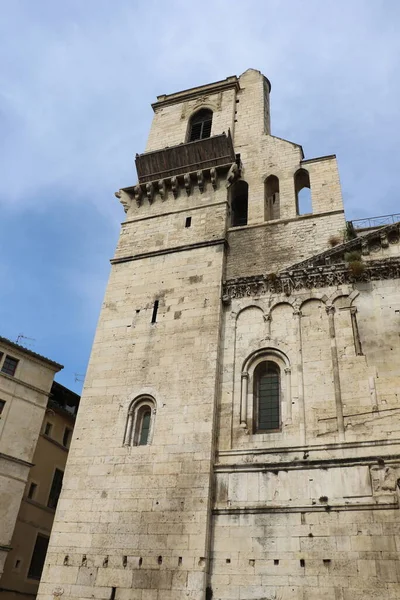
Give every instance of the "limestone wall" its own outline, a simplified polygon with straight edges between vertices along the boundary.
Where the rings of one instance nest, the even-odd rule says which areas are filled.
[[[53,531],[39,593],[40,598],[50,598],[56,585],[64,589],[63,600],[70,598],[110,597],[112,587],[118,588],[117,598],[202,598],[205,590],[208,555],[210,480],[213,452],[215,392],[219,347],[221,284],[224,252],[222,243],[214,245],[212,235],[199,225],[203,241],[211,245],[114,264],[97,330]],[[123,446],[129,407],[133,399],[149,393],[156,401],[151,444],[144,446]],[[144,226],[135,237],[134,225],[120,248],[121,253],[134,254],[145,241],[147,234]],[[170,236],[168,243],[174,245],[173,231],[158,224],[160,235]],[[152,323],[155,298],[159,303],[156,322]],[[149,245],[154,244],[153,235],[149,232]],[[216,223],[222,219],[216,210]]]
[[[217,489],[214,516],[212,577],[213,597],[219,600],[248,598],[295,599],[327,597],[333,600],[397,598],[399,591],[398,551],[398,521],[400,468],[399,343],[400,286],[398,279],[292,293],[290,297],[271,295],[254,298],[234,299],[225,312],[225,331],[218,460],[215,467]],[[281,376],[281,429],[273,433],[253,433],[253,390],[252,357],[264,356],[272,360],[284,360]],[[243,372],[248,373],[247,385],[243,387]]]

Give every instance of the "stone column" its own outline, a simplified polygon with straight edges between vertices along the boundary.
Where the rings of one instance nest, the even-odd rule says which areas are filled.
[[[300,428],[300,444],[306,445],[306,433],[305,410],[304,387],[303,367],[302,348],[302,341],[301,320],[302,314],[300,310],[295,310],[293,314],[297,322],[297,334],[298,346],[297,351],[298,357],[297,361],[298,379],[298,392]]]
[[[337,348],[335,328],[334,318],[335,308],[334,306],[327,306],[326,311],[328,315],[329,323],[329,331],[331,351],[332,367],[334,384],[334,388],[336,411],[338,429],[339,441],[344,441],[345,437],[344,423],[340,381],[339,366]]]
[[[248,372],[242,372],[241,377],[241,392],[240,415],[240,426],[246,429],[247,425],[247,406],[248,384],[248,380],[249,376]]]

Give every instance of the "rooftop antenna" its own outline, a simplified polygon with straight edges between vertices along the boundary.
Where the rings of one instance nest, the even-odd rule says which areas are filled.
[[[29,340],[30,342],[34,342],[37,340],[34,338],[28,337],[21,333],[17,336],[16,343],[19,344],[20,344],[20,341],[23,340]],[[30,344],[25,344],[28,345]],[[31,343],[30,345],[32,345]]]

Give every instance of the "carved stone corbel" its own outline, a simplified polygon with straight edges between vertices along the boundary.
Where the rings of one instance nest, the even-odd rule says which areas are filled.
[[[143,193],[140,185],[136,185],[135,187],[134,185],[134,196],[137,206],[140,207],[142,202]]]
[[[124,209],[124,212],[127,213],[131,205],[131,198],[127,193],[122,190],[120,190],[114,193],[115,197],[118,198]]]
[[[229,170],[226,181],[226,187],[229,188],[236,180],[239,176],[239,168],[237,164],[233,162]]]
[[[217,188],[217,180],[218,182],[217,172],[215,168],[211,168],[210,170],[210,174],[211,182],[213,189],[216,190]]]
[[[191,182],[190,173],[189,175],[188,173],[184,175],[184,183],[187,195],[189,196],[191,192]]]
[[[167,193],[166,186],[165,181],[166,180],[162,179],[158,181],[158,190],[162,200],[163,202],[166,198]]]
[[[179,187],[177,177],[172,177],[171,180],[171,187],[174,198],[177,198],[179,190]]]
[[[197,180],[199,189],[202,194],[204,190],[205,181],[204,178],[204,174],[202,170],[198,170],[200,171],[197,171]]]
[[[146,195],[148,199],[150,204],[152,204],[154,196],[154,187],[153,183],[149,183],[146,183]]]

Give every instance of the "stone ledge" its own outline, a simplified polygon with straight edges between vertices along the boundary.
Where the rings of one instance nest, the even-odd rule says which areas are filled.
[[[219,463],[214,466],[214,471],[219,473],[228,472],[274,472],[292,470],[322,469],[359,466],[368,466],[381,465],[383,460],[385,464],[399,463],[400,459],[400,454],[395,454],[382,457],[373,456],[349,458],[335,458],[308,460],[309,459],[266,463],[259,462],[254,464],[247,463],[241,464],[223,464]]]
[[[393,494],[387,502],[382,502],[342,503],[331,503],[327,505],[310,505],[312,504],[290,506],[274,505],[252,506],[240,507],[218,508],[212,509],[212,515],[226,515],[276,513],[288,513],[321,512],[327,513],[331,512],[342,511],[383,510],[399,510],[399,503]]]
[[[226,240],[224,238],[220,239],[197,243],[193,244],[189,244],[177,247],[162,249],[155,251],[142,253],[121,258],[111,259],[111,264],[116,264],[158,256],[162,255],[171,254],[171,253],[188,251],[201,248],[214,246],[217,245],[226,244]]]

